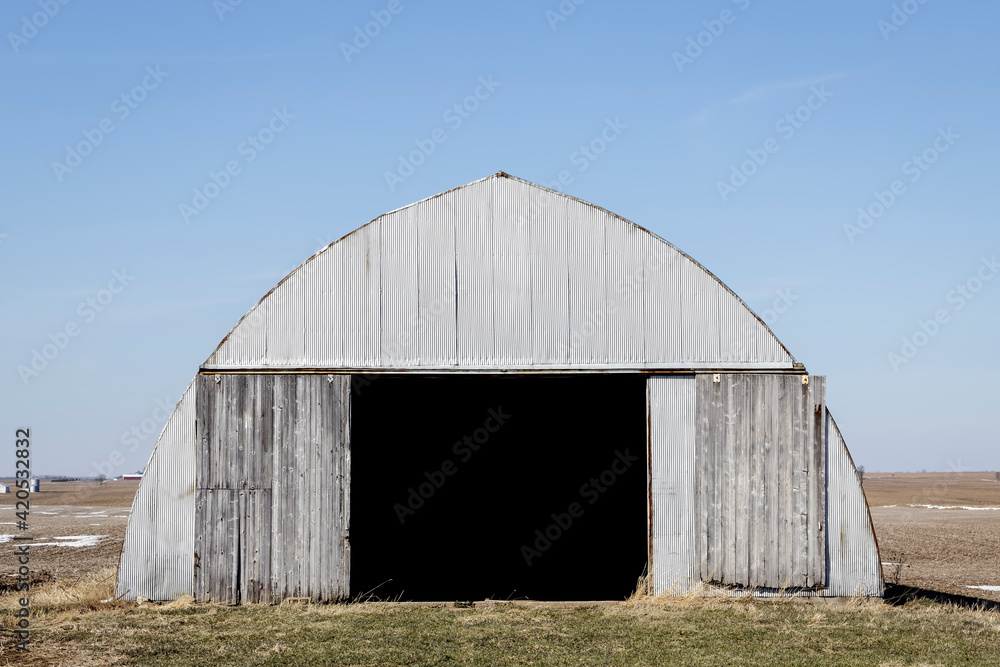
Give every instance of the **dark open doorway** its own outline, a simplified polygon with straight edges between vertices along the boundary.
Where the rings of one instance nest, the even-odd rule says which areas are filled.
[[[355,378],[352,401],[351,562],[351,595],[372,592],[379,599],[428,600],[528,599],[551,600],[621,599],[633,592],[648,560],[645,377],[627,374],[549,376],[389,376]]]

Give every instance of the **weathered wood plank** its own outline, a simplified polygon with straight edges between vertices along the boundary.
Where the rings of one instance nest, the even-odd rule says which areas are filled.
[[[351,519],[351,433],[352,394],[353,378],[348,375],[344,375],[341,386],[342,396],[340,421],[342,425],[339,454],[336,459],[340,468],[337,487],[339,507],[338,513],[341,518],[341,534],[342,548],[335,552],[341,556],[338,565],[340,576],[338,595],[347,599],[351,593],[350,581],[351,563],[350,533]]]
[[[721,545],[721,581],[728,583],[739,583],[736,564],[736,527],[741,518],[736,513],[736,503],[735,490],[737,473],[734,448],[736,439],[735,427],[738,416],[735,411],[737,386],[743,384],[740,377],[727,373],[720,378],[720,409],[721,427],[719,447],[720,469],[722,473],[721,498],[721,519],[724,529],[720,531]]]

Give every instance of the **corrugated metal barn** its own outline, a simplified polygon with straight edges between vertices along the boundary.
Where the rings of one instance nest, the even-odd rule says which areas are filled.
[[[285,278],[241,320],[200,368],[157,441],[133,505],[120,563],[119,595],[169,601],[184,594],[222,602],[275,602],[288,597],[339,600],[367,596],[423,600],[522,598],[578,600],[625,598],[647,572],[653,593],[683,592],[705,581],[756,595],[882,596],[883,587],[876,539],[855,467],[825,401],[825,377],[811,376],[746,304],[697,262],[657,236],[596,206],[500,173],[381,216],[321,250]]]

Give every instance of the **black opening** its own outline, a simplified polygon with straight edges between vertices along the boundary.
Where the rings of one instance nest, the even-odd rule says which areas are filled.
[[[636,374],[545,376],[387,376],[354,378],[351,423],[351,595],[369,594],[378,599],[429,600],[533,599],[544,600],[623,599],[633,592],[648,560],[645,378]]]

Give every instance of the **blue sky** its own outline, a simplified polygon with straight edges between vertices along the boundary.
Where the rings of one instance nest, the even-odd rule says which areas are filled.
[[[377,0],[349,3],[182,0],[173,3],[10,0],[0,8],[0,108],[6,129],[0,156],[1,434],[31,425],[38,474],[93,474],[119,451],[111,474],[142,469],[166,416],[159,403],[172,404],[233,323],[283,276],[322,246],[384,212],[501,170],[564,190],[644,225],[699,260],[747,301],[812,373],[828,375],[828,400],[858,464],[870,470],[1000,470],[998,323],[1000,286],[992,260],[1000,251],[996,201],[1000,54],[995,37],[1000,5],[979,1],[768,3],[751,0],[680,3],[567,1],[480,3]],[[601,155],[580,153],[611,122],[621,131]],[[22,377],[36,350],[65,343],[38,374]],[[400,179],[400,157],[431,141],[435,149]],[[479,90],[474,109],[449,112]]]

